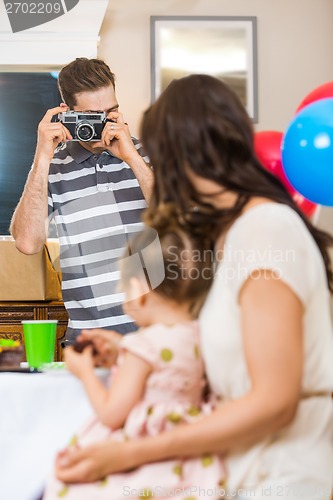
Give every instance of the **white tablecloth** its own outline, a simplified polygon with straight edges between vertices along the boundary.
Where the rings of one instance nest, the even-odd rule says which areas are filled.
[[[73,434],[92,416],[93,412],[80,382],[68,372],[56,371],[38,374],[0,373],[0,500],[36,500],[41,493],[47,476],[53,466],[56,452],[65,446]]]

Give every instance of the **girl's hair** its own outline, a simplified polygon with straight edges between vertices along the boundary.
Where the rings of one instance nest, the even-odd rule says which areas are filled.
[[[172,81],[155,103],[145,112],[141,126],[141,134],[145,150],[154,168],[155,182],[153,194],[146,218],[148,222],[156,223],[161,204],[172,203],[178,207],[178,223],[189,233],[203,236],[207,240],[210,236],[212,245],[220,233],[226,231],[239,216],[251,197],[263,197],[279,203],[286,204],[298,213],[315,240],[324,260],[329,288],[333,292],[333,275],[328,252],[328,246],[333,244],[333,238],[328,234],[316,228],[301,211],[280,181],[272,174],[263,168],[254,151],[252,123],[245,109],[236,95],[226,84],[216,78],[206,75],[191,75],[184,78]],[[213,181],[221,186],[221,190],[231,191],[238,196],[233,207],[219,210],[209,203],[203,203],[187,176],[187,170],[191,170],[194,174]]]
[[[115,76],[111,71],[108,65],[103,61],[98,59],[76,58],[76,59],[62,68],[58,77],[58,85],[63,101],[72,109],[76,104],[76,96],[83,92],[100,90],[98,89],[112,85],[115,90]]]
[[[131,278],[135,277],[146,282],[149,290],[154,292],[167,299],[180,304],[188,304],[189,310],[193,316],[197,315],[211,284],[212,276],[212,253],[208,252],[204,240],[196,236],[190,236],[179,227],[175,208],[171,204],[160,207],[160,211],[158,221],[155,225],[156,231],[150,227],[145,228],[133,238],[129,242],[125,257],[121,266],[121,278],[122,288],[126,290]]]

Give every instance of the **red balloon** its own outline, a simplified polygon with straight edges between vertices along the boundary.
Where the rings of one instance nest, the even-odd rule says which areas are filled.
[[[303,197],[300,193],[293,189],[294,193],[293,195],[292,193],[292,197],[294,201],[299,208],[306,216],[310,218],[315,212],[318,205]]]
[[[301,109],[310,104],[321,99],[328,98],[332,98],[333,96],[333,83],[332,81],[321,85],[310,92],[302,101],[299,105],[296,111],[297,114]]]
[[[283,133],[276,131],[261,131],[254,134],[254,147],[256,155],[263,166],[280,180],[286,188],[299,208],[306,216],[311,217],[315,211],[317,206],[318,205],[303,197],[298,191],[296,191],[289,181],[283,168],[281,156],[281,148]]]
[[[261,131],[254,134],[254,146],[255,152],[259,160],[265,168],[281,180],[282,184],[286,181],[289,182],[283,169],[281,157],[281,148],[283,133],[276,131]]]

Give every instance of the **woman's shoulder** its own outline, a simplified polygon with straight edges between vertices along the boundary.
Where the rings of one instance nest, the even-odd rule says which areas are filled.
[[[251,241],[258,243],[264,241],[271,243],[284,241],[295,242],[299,241],[299,238],[313,242],[313,238],[301,217],[294,209],[285,204],[273,202],[267,202],[253,205],[241,215],[234,223],[231,227],[227,235],[227,240],[241,244],[245,244]]]
[[[320,253],[319,248],[301,216],[289,206],[272,202],[255,205],[241,215],[236,221],[227,234],[223,251],[223,259],[225,266],[234,268],[236,277],[233,281],[232,287],[237,294],[245,280],[254,272],[259,269],[269,269],[273,271],[294,290],[305,304],[317,285],[327,289],[326,277],[323,259]]]
[[[249,208],[245,209],[238,219],[236,220],[235,225],[241,223],[248,223],[252,221],[266,221],[269,219],[280,220],[284,222],[289,221],[291,218],[295,220],[296,219],[303,223],[302,219],[296,211],[292,208],[284,203],[280,203],[266,200],[268,201],[255,204],[249,206]]]

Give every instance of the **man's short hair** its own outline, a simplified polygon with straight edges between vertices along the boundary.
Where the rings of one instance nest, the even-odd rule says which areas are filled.
[[[98,89],[112,85],[115,90],[115,76],[111,71],[108,65],[103,61],[98,59],[76,58],[75,60],[63,67],[59,74],[58,81],[58,86],[63,100],[72,110],[76,103],[76,95],[83,92],[99,90]]]

